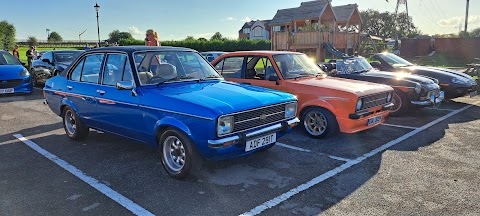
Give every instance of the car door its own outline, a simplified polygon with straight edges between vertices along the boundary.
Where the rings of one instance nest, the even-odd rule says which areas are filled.
[[[127,54],[114,53],[106,55],[106,62],[101,73],[103,74],[101,85],[98,87],[97,96],[96,96],[98,103],[97,107],[98,119],[101,129],[114,133],[132,138],[140,141],[144,140],[145,134],[145,128],[142,124],[143,114],[139,108],[140,97],[137,95],[133,89],[125,89],[117,88],[117,84],[127,84],[132,87],[134,86],[134,82],[131,65]]]
[[[91,127],[98,128],[98,124],[96,120],[97,115],[96,112],[97,107],[96,98],[101,68],[103,64],[104,54],[92,54],[84,56],[72,69],[67,76],[66,95],[69,101],[75,106],[74,108],[84,123]]]
[[[241,78],[244,76],[242,76],[244,68],[244,61],[245,57],[241,56],[239,57],[228,57],[219,62],[215,65],[216,70],[223,76],[226,80],[234,82],[243,83],[244,79]]]
[[[285,91],[286,87],[278,74],[269,57],[267,56],[250,56],[246,58],[245,67],[245,72],[243,76],[244,82],[253,85],[283,91]]]

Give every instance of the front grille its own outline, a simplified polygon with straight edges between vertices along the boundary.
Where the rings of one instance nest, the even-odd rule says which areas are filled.
[[[361,110],[364,110],[381,106],[385,105],[389,103],[388,98],[388,94],[391,92],[384,92],[382,93],[373,95],[369,95],[362,98],[363,100],[363,104]]]
[[[279,104],[246,111],[234,114],[234,124],[233,133],[255,128],[284,120],[285,118],[285,108],[286,104]]]
[[[433,95],[436,99],[437,98],[440,96],[440,90],[435,90],[428,92],[427,97],[427,99],[430,99]]]
[[[16,79],[18,80],[0,80],[0,89],[10,88],[14,88],[18,86],[22,83],[22,80],[20,79]]]

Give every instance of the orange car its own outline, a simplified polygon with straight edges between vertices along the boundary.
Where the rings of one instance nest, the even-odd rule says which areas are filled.
[[[247,51],[243,52],[236,52],[223,55],[213,61],[212,65],[229,81],[250,84],[292,93],[298,97],[298,115],[301,119],[307,133],[314,138],[322,138],[334,134],[339,131],[346,133],[354,133],[371,128],[382,123],[389,114],[389,110],[393,107],[392,100],[393,89],[389,86],[359,81],[328,77],[309,57],[304,54],[292,52],[268,51]]]

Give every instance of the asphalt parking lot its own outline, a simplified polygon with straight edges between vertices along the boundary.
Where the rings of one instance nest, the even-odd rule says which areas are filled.
[[[181,181],[171,178],[164,172],[156,152],[138,143],[108,134],[91,131],[88,140],[81,142],[75,142],[68,139],[61,124],[61,118],[55,115],[42,103],[43,97],[40,90],[31,95],[0,96],[0,215],[127,215],[132,214],[153,215],[316,215],[322,213],[328,215],[412,214],[433,215],[478,215],[480,199],[480,98],[460,98],[443,104],[437,109],[422,109],[400,118],[389,118],[385,124],[364,132],[353,134],[341,134],[337,137],[321,140],[314,140],[305,135],[299,126],[293,133],[279,140],[278,145],[269,150],[234,160],[206,163],[199,177]]]

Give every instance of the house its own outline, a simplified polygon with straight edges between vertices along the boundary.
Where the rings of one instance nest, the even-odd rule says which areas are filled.
[[[297,51],[316,56],[316,60],[323,60],[326,54],[324,47],[324,43],[329,43],[338,49],[353,54],[358,47],[360,37],[359,36],[362,21],[356,4],[332,7],[331,0],[317,0],[315,1],[302,2],[299,7],[278,10],[271,22],[269,23],[272,33],[272,49],[276,50]]]
[[[260,39],[270,40],[270,29],[269,24],[271,20],[255,20],[257,21],[253,21],[247,22],[243,25],[241,30],[239,32],[239,38],[241,39],[245,38],[253,40],[262,40]]]

